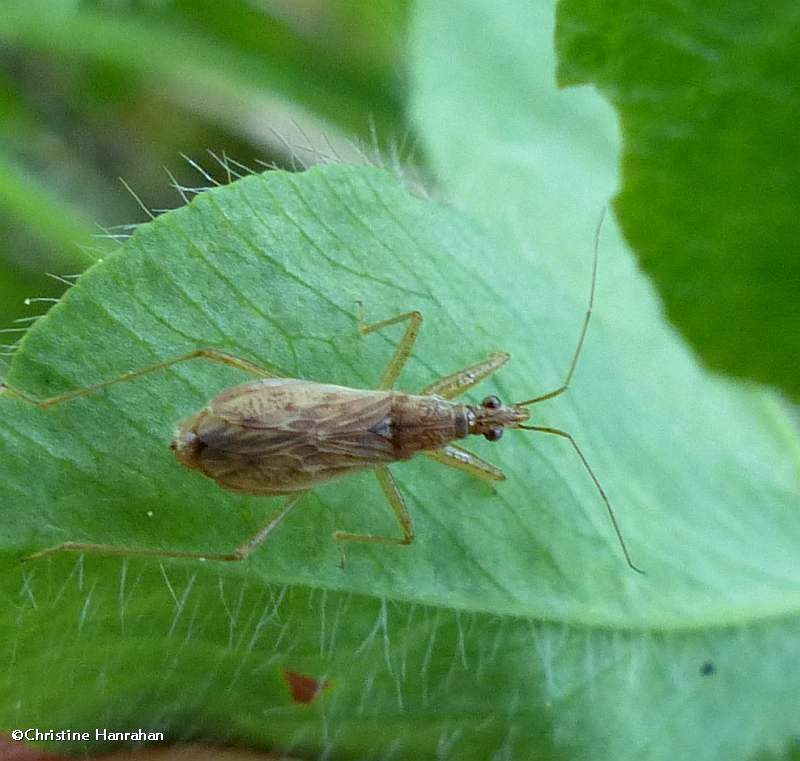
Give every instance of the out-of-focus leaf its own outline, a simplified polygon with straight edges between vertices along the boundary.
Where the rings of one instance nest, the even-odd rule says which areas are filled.
[[[398,132],[399,116],[398,98],[386,81],[359,70],[350,71],[336,58],[326,59],[316,47],[291,32],[284,25],[241,1],[223,5],[202,0],[183,9],[181,3],[125,10],[115,7],[78,7],[72,13],[48,14],[26,0],[7,0],[0,15],[0,38],[5,44],[59,55],[69,59],[112,63],[146,78],[165,93],[171,90],[184,99],[197,98],[198,108],[253,119],[258,107],[269,107],[269,96],[304,106],[333,124],[364,135],[369,127],[369,115],[382,135]]]
[[[562,84],[595,83],[619,111],[622,136],[621,190],[614,203],[624,234],[659,290],[671,319],[710,368],[773,385],[800,401],[800,373],[796,372],[800,346],[800,133],[797,127],[800,101],[800,5],[790,0],[760,5],[743,0],[721,4],[661,2],[562,0],[558,13],[559,79]]]
[[[15,222],[23,224],[42,239],[61,250],[64,266],[85,266],[86,256],[79,249],[79,244],[88,244],[92,242],[93,229],[87,221],[82,220],[80,211],[64,202],[21,168],[3,159],[0,153],[0,214],[9,215]]]

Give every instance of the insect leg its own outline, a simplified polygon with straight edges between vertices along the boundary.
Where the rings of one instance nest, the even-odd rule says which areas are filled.
[[[166,558],[183,558],[222,561],[241,561],[250,556],[274,531],[306,492],[301,492],[288,498],[278,513],[254,535],[230,553],[212,553],[162,550],[151,548],[132,548],[116,545],[76,542],[66,542],[37,552],[23,559],[27,561],[66,551],[95,554],[131,556],[150,556]]]
[[[393,356],[387,366],[378,388],[382,390],[392,389],[410,355],[422,324],[423,318],[421,313],[415,310],[374,323],[366,323],[364,305],[359,301],[358,331],[364,336],[388,326],[404,321],[409,321],[404,335],[397,347]]]
[[[395,514],[403,532],[403,538],[398,538],[375,535],[365,535],[339,531],[335,532],[334,537],[337,542],[348,541],[354,541],[374,543],[407,545],[414,541],[415,537],[412,518],[408,512],[403,498],[390,471],[386,466],[376,468],[375,473],[387,499]]]
[[[253,362],[222,351],[210,348],[203,348],[175,358],[122,374],[114,378],[86,387],[82,388],[43,400],[33,398],[14,388],[0,381],[0,394],[6,393],[17,398],[22,401],[40,408],[48,408],[87,395],[116,384],[132,380],[146,374],[165,369],[179,363],[197,358],[202,358],[212,361],[221,363],[265,377],[280,377],[272,372]]]
[[[467,472],[483,480],[498,481],[505,480],[506,476],[503,471],[474,454],[454,444],[450,444],[438,450],[423,451],[424,455],[446,466]]]
[[[611,505],[605,492],[577,443],[571,434],[565,431],[551,427],[541,426],[518,426],[527,430],[537,431],[562,437],[569,440],[590,476],[601,496],[605,504],[613,527],[621,547],[627,563],[634,571],[643,574],[645,573],[632,562]]]
[[[503,352],[491,353],[487,359],[465,368],[424,387],[419,393],[423,395],[437,395],[449,400],[460,395],[490,376],[506,363],[511,356],[507,353]]]

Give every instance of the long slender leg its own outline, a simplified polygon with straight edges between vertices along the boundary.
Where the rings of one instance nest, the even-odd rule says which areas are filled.
[[[592,275],[588,304],[582,328],[573,358],[563,383],[557,388],[551,391],[528,400],[517,403],[521,405],[530,405],[554,398],[565,392],[569,387],[577,365],[584,343],[592,313],[596,282],[600,232],[605,215],[605,206],[595,231],[594,242],[594,251]]]
[[[76,542],[65,542],[56,546],[41,550],[23,559],[27,561],[66,551],[107,555],[140,556],[148,556],[168,558],[185,558],[220,561],[241,561],[250,556],[275,530],[301,499],[305,492],[301,492],[289,497],[276,515],[272,518],[251,537],[229,553],[214,553],[179,551],[169,551],[147,548],[132,548],[116,545]]]
[[[450,444],[438,450],[423,451],[424,455],[446,466],[467,472],[483,480],[496,481],[504,481],[506,477],[503,471],[474,454],[454,444]]]
[[[374,323],[366,323],[363,303],[359,301],[358,331],[364,336],[388,326],[407,320],[409,322],[404,335],[397,347],[393,356],[388,364],[378,387],[381,390],[392,389],[410,355],[422,324],[423,318],[421,313],[415,310]]]
[[[337,542],[352,541],[387,544],[407,545],[414,541],[415,537],[412,518],[408,512],[403,498],[390,471],[387,467],[383,466],[374,470],[385,495],[395,514],[403,532],[403,537],[399,538],[374,535],[355,534],[336,530],[334,536]]]
[[[623,538],[613,510],[609,500],[604,490],[577,443],[571,434],[563,430],[544,426],[526,426],[522,425],[518,427],[528,430],[537,431],[562,437],[569,440],[590,476],[601,496],[605,504],[613,527],[628,565],[635,571],[644,575],[645,572],[639,568],[632,562]]]
[[[465,368],[428,385],[419,392],[423,395],[438,395],[446,399],[450,399],[460,395],[490,376],[506,363],[511,356],[505,352],[497,352],[489,355],[487,359]]]
[[[22,401],[40,408],[48,408],[87,395],[116,384],[132,380],[143,375],[162,370],[179,363],[197,358],[204,358],[208,360],[221,363],[265,377],[280,377],[265,368],[251,361],[211,348],[203,348],[175,358],[122,374],[114,378],[89,386],[43,400],[35,399],[16,389],[0,381],[0,394],[7,393]]]

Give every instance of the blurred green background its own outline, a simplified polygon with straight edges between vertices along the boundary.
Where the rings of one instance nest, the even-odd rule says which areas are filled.
[[[114,245],[113,236],[147,217],[119,180],[123,178],[152,210],[182,205],[166,169],[183,185],[196,188],[210,183],[180,155],[185,154],[223,181],[226,173],[212,155],[230,156],[255,168],[257,159],[291,169],[316,157],[307,147],[357,157],[356,143],[368,151],[380,135],[381,146],[410,156],[412,142],[403,121],[404,80],[400,60],[408,7],[406,0],[214,0],[51,0],[40,2],[10,0],[0,8],[0,242],[0,321],[7,353],[21,333],[12,332],[45,311],[48,304],[25,299],[57,297],[67,285],[52,276],[73,276]]]

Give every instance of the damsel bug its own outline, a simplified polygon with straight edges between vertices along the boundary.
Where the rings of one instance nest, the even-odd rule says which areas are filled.
[[[374,471],[402,529],[403,538],[335,532],[335,540],[407,545],[415,539],[412,520],[388,465],[421,454],[485,480],[505,480],[504,472],[453,442],[471,435],[482,435],[490,441],[498,441],[507,427],[558,435],[570,442],[603,499],[628,566],[641,573],[631,560],[610,503],[600,483],[572,435],[554,427],[524,424],[531,418],[528,407],[562,395],[568,388],[578,363],[592,313],[597,270],[599,226],[595,234],[593,267],[588,306],[574,356],[562,385],[547,393],[505,406],[497,396],[487,396],[478,406],[451,401],[493,374],[510,359],[503,351],[432,383],[415,395],[392,390],[410,354],[422,324],[422,314],[412,311],[373,323],[366,323],[363,304],[359,303],[358,331],[364,336],[397,323],[407,323],[405,333],[386,369],[377,390],[362,390],[280,377],[250,361],[213,349],[202,349],[71,392],[40,401],[2,383],[0,390],[40,408],[49,408],[99,390],[194,358],[204,358],[259,375],[261,379],[232,387],[212,399],[206,407],[180,425],[170,445],[180,463],[215,480],[224,489],[243,494],[266,496],[289,495],[277,514],[249,539],[230,553],[167,551],[70,541],[36,552],[28,560],[61,551],[71,551],[232,561],[245,559],[272,534],[307,491],[331,479],[368,468]]]

